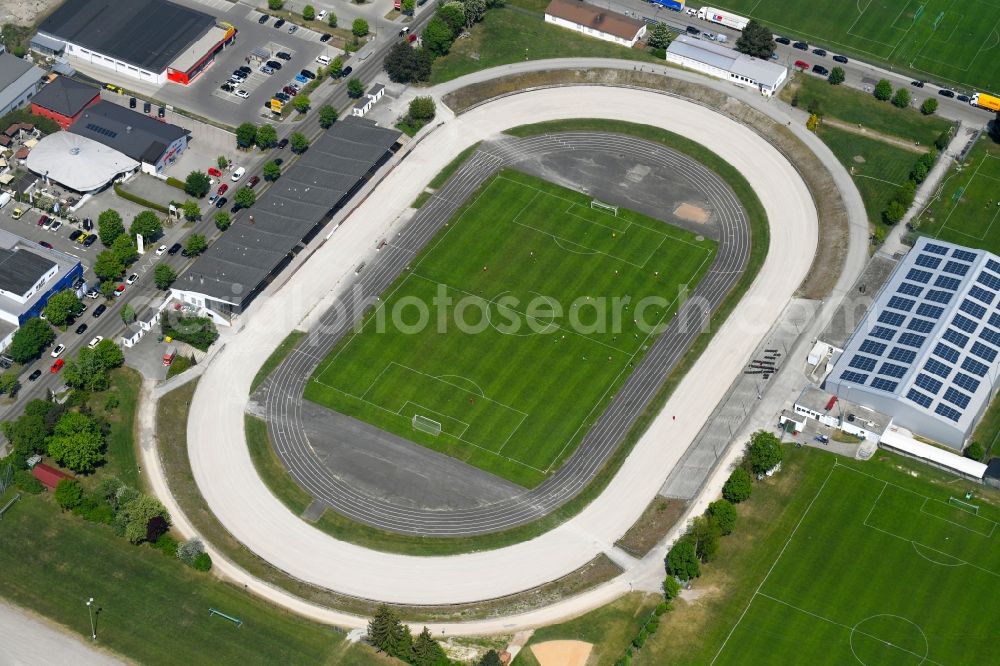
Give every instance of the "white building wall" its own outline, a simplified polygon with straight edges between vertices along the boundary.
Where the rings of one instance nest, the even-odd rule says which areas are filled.
[[[726,69],[722,69],[694,59],[668,52],[666,58],[667,62],[679,65],[685,68],[700,72],[716,78],[726,80],[739,85],[757,90],[766,96],[772,96],[780,85],[785,79],[785,73],[781,76],[777,86],[763,85],[753,79],[735,74]]]
[[[36,293],[50,280],[58,274],[59,266],[55,264],[51,269],[42,276],[28,291],[23,294],[17,294],[6,290],[0,289],[0,294],[23,305]],[[18,323],[16,314],[14,318],[14,324]]]
[[[633,47],[640,38],[645,35],[646,31],[645,25],[640,29],[636,36],[630,40],[626,39],[607,33],[603,32],[547,14],[545,14],[545,22],[549,23],[581,33],[585,35],[606,41],[612,42],[629,48]]]
[[[167,83],[166,70],[156,73],[139,68],[111,57],[66,41],[65,54],[74,59],[94,65],[137,80],[158,85]]]

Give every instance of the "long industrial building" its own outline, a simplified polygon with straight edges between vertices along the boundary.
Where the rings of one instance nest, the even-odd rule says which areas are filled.
[[[859,327],[852,333],[826,382],[827,390],[850,401],[861,403],[892,417],[896,424],[954,449],[964,448],[974,428],[995,393],[1000,359],[1000,258],[990,253],[922,237],[901,261],[873,301]]]
[[[680,35],[670,43],[666,53],[666,61],[690,69],[743,86],[756,89],[764,96],[772,96],[787,78],[787,69],[782,65],[753,57],[713,42],[685,35]]]

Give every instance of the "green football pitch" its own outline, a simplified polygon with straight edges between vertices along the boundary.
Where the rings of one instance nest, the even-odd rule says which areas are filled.
[[[979,664],[996,663],[992,610],[1000,590],[1000,531],[997,527],[998,512],[988,505],[965,503],[960,491],[968,484],[956,483],[956,497],[930,497],[843,465],[835,464],[717,654],[712,664],[790,664],[896,666]]]
[[[631,211],[593,208],[587,196],[515,171],[504,171],[487,181],[382,297],[377,308],[319,366],[305,388],[306,398],[477,466],[528,488],[537,485],[573,451],[659,332],[644,324],[666,324],[712,263],[717,243]]]
[[[761,21],[776,33],[784,33],[845,53],[902,67],[931,79],[1000,93],[1000,3],[995,0],[841,0],[819,3],[803,0],[722,0],[711,4]]]

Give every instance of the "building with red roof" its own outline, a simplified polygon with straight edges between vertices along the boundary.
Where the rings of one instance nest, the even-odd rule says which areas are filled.
[[[32,469],[32,475],[51,491],[54,491],[59,482],[63,479],[70,479],[74,477],[43,463],[35,465]]]

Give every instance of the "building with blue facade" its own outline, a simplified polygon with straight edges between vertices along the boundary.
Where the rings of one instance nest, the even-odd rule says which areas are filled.
[[[958,450],[962,449],[996,391],[1000,348],[1000,258],[990,253],[922,237],[898,264],[847,343],[826,382],[827,390],[848,400],[863,404],[892,417],[895,424]]]

